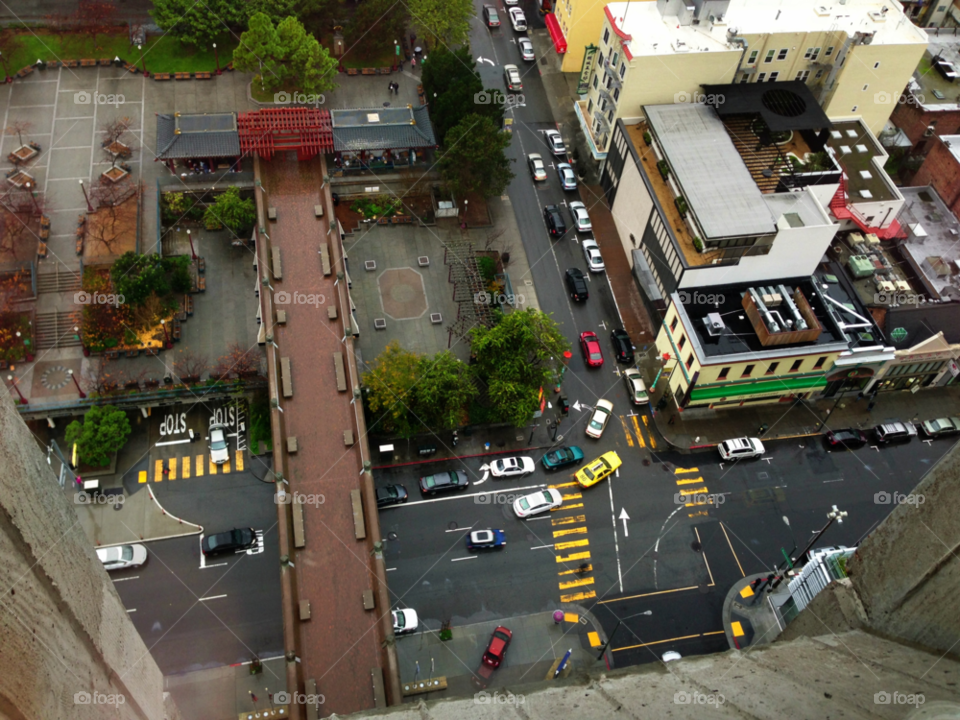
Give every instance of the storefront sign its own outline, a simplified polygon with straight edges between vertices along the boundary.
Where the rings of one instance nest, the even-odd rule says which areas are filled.
[[[593,45],[590,45],[585,48],[585,52],[578,84],[577,95],[585,95],[589,89],[589,79],[594,67],[596,55],[599,48]]]

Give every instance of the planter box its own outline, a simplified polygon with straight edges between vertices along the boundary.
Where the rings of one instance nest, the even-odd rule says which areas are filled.
[[[117,183],[129,174],[126,170],[118,167],[112,167],[100,175],[111,182]]]

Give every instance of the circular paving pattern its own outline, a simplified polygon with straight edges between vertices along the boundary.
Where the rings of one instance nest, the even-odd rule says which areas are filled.
[[[427,311],[427,301],[422,276],[411,268],[399,268],[383,271],[378,280],[382,305],[385,313],[394,319],[409,319],[421,317]]]
[[[68,369],[59,365],[46,368],[41,376],[41,382],[44,387],[51,390],[57,390],[61,389],[71,381]]]

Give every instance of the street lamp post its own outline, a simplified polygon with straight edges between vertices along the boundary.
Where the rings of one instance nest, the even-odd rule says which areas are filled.
[[[842,524],[844,518],[848,516],[847,512],[839,510],[837,505],[833,505],[831,510],[827,515],[828,521],[820,531],[816,533],[802,552],[797,555],[798,560],[806,555],[806,554],[826,531],[835,521],[839,524]],[[776,589],[784,578],[781,574],[770,587],[770,591]]]
[[[140,53],[141,67],[142,65],[142,71],[145,77],[149,77],[149,74],[146,69],[144,56],[142,50],[142,46],[138,44],[137,48]]]
[[[6,58],[0,52],[0,63],[2,63],[3,68],[5,76],[4,83],[9,83],[13,81],[9,74],[7,70],[6,62]]]
[[[194,260],[196,260],[198,256],[196,255],[192,239],[191,229],[187,229],[186,231],[189,243],[190,243],[192,258]]]
[[[17,393],[19,397],[22,404],[27,405],[28,401],[22,394],[17,385],[14,381],[14,375],[8,375],[7,378]]]
[[[216,70],[216,75],[221,75],[222,73],[221,69],[220,69],[218,56],[217,45],[216,43],[211,43],[215,54]]]
[[[68,374],[73,381],[77,389],[80,399],[86,399],[87,395],[83,392],[72,369],[68,369]]]
[[[88,212],[92,213],[94,210],[90,202],[84,183],[80,178],[79,183],[82,191],[87,205]]]
[[[165,341],[165,346],[167,350],[173,347],[173,345],[169,337],[168,331],[166,327],[166,322],[164,318],[160,321],[162,327],[164,331]]]
[[[42,215],[42,211],[38,203],[33,187],[32,183],[26,181],[25,187],[29,194],[39,215]]]
[[[400,46],[396,40],[394,41],[395,47],[395,54],[394,71],[399,70]]]

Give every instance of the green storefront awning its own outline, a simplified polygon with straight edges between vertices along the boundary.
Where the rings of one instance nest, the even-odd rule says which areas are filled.
[[[690,396],[690,402],[745,396],[780,393],[785,394],[816,389],[826,386],[827,380],[822,376],[795,377],[762,381],[750,384],[713,386],[694,388]]]

